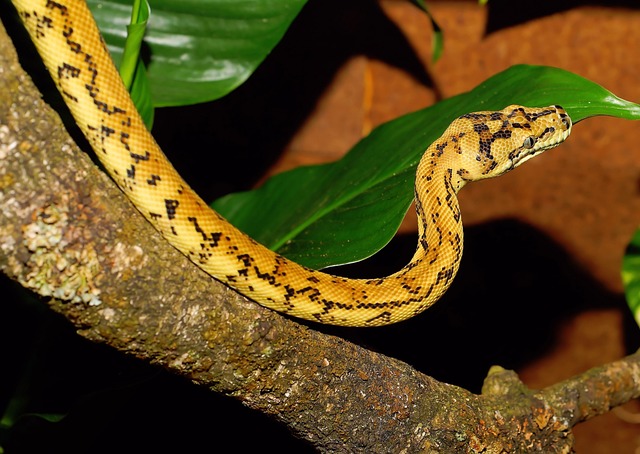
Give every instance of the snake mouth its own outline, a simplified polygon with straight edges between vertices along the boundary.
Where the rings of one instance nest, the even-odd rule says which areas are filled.
[[[559,145],[566,140],[570,133],[571,128],[564,130],[557,134],[552,135],[549,139],[539,142],[533,154],[531,155],[536,155],[543,151],[553,148]]]
[[[530,159],[544,151],[543,149],[532,152],[526,153],[530,150],[524,150],[520,149],[521,153],[516,155],[511,158],[511,166],[510,170],[515,168]]]

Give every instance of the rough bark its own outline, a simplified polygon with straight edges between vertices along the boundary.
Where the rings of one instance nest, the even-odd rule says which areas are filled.
[[[487,378],[482,395],[439,382],[394,359],[367,350],[336,337],[322,334],[256,305],[207,276],[162,239],[113,184],[69,138],[56,114],[40,100],[40,94],[20,67],[5,31],[0,29],[0,270],[41,297],[52,309],[66,316],[82,335],[171,370],[215,391],[234,396],[248,406],[277,418],[319,450],[329,452],[571,452],[572,443],[571,426],[640,395],[640,356],[636,354],[541,391],[528,390],[513,373],[495,367]]]

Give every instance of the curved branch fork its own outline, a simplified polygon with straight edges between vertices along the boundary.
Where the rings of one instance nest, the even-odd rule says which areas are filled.
[[[493,367],[480,396],[435,380],[398,361],[300,325],[252,303],[204,274],[162,239],[116,188],[70,140],[58,118],[41,100],[38,92],[18,65],[14,49],[0,25],[0,271],[49,301],[49,305],[69,319],[82,335],[160,365],[214,391],[232,395],[249,407],[274,416],[319,450],[329,452],[570,452],[572,444],[571,426],[640,395],[640,357],[636,354],[541,391],[529,391],[512,372]]]

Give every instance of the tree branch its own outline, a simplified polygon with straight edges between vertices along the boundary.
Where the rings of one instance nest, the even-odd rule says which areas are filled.
[[[512,373],[498,368],[490,374],[480,397],[419,373],[406,364],[308,328],[254,304],[203,273],[162,239],[114,185],[69,138],[56,114],[40,100],[40,95],[19,66],[8,37],[0,28],[0,270],[37,294],[49,298],[48,304],[75,325],[81,335],[162,366],[216,392],[232,395],[248,406],[276,417],[321,451],[360,452],[511,452],[537,449],[547,452],[568,452],[572,446],[571,426],[640,395],[638,354],[539,392],[528,391]]]

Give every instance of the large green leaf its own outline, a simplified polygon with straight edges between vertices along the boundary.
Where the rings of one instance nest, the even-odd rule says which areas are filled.
[[[148,52],[143,47],[142,58],[149,58],[147,67],[155,107],[188,104],[208,101],[222,97],[246,80],[279,41],[307,0],[149,0],[152,11],[145,40]],[[126,29],[131,16],[131,0],[87,0],[116,62],[121,61],[126,35]]]
[[[607,115],[630,119],[640,119],[640,106],[623,100],[596,84],[569,72],[555,68],[520,65],[511,68],[489,79],[471,91],[382,125],[361,141],[341,160],[331,164],[299,168],[273,177],[258,190],[230,195],[215,202],[214,206],[234,224],[265,245],[300,263],[316,268],[352,262],[368,257],[384,246],[393,236],[412,200],[415,168],[423,152],[443,131],[454,118],[468,112],[500,109],[510,104],[537,106],[559,104],[566,108],[575,123],[590,116]]]

